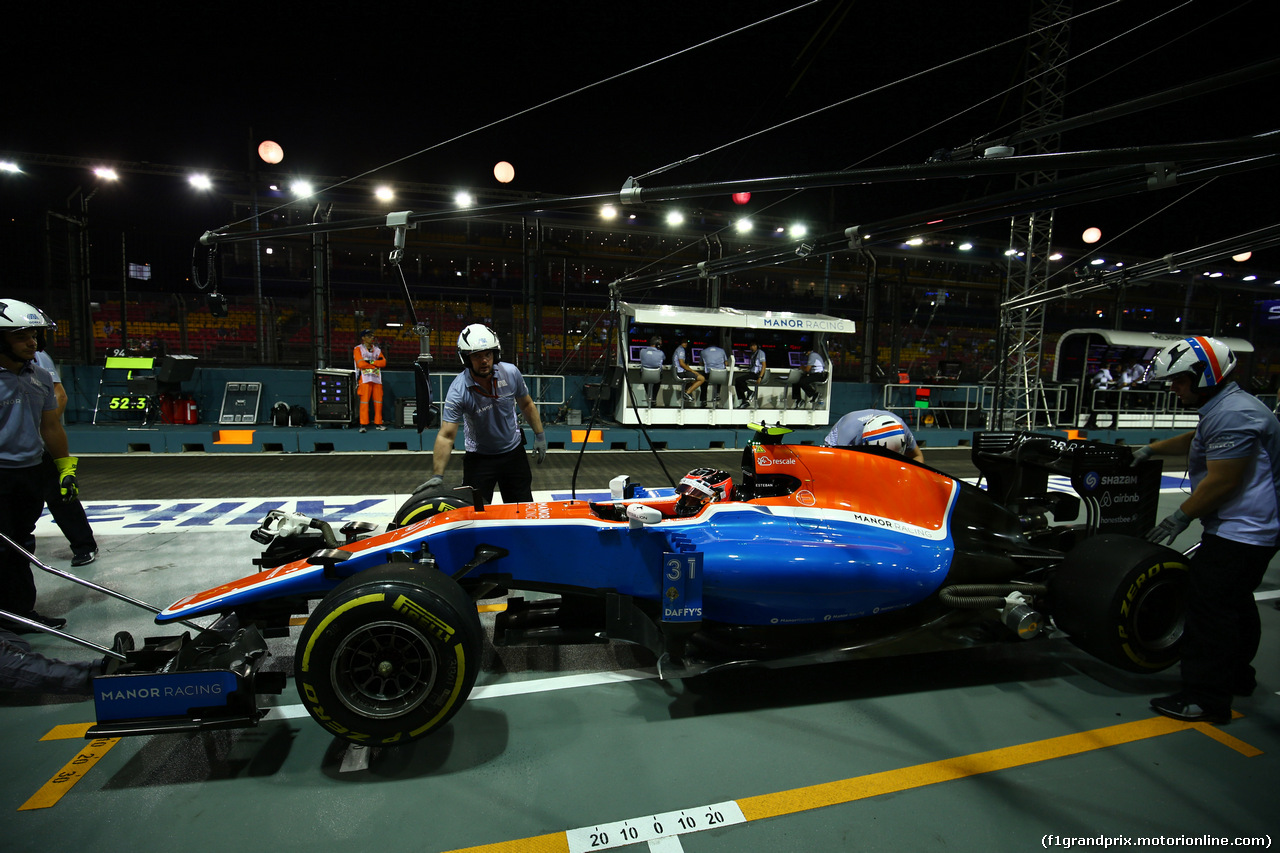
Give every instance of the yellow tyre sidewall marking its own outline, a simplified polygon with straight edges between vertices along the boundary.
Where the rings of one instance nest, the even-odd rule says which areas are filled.
[[[303,672],[310,672],[310,658],[317,638],[323,635],[328,626],[339,616],[359,606],[374,602],[385,601],[386,595],[380,592],[356,598],[335,609],[320,622],[309,638],[303,656],[301,668]]]

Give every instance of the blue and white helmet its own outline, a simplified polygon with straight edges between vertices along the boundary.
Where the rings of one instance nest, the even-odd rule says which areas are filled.
[[[32,328],[57,328],[55,324],[44,311],[26,302],[14,299],[0,299],[0,329],[9,330],[16,330]]]
[[[471,324],[464,328],[459,335],[457,343],[458,356],[464,365],[470,365],[469,357],[472,353],[488,351],[493,351],[495,362],[501,359],[501,347],[497,334],[490,328],[482,324]]]
[[[871,418],[863,425],[862,440],[864,444],[880,446],[897,453],[903,453],[907,443],[907,434],[906,427],[896,418],[889,415],[878,415]]]
[[[1168,346],[1155,356],[1147,376],[1147,380],[1165,380],[1184,373],[1191,374],[1196,381],[1195,388],[1202,390],[1210,390],[1220,385],[1235,368],[1238,359],[1226,344],[1214,338],[1202,336],[1195,336],[1186,338]]]

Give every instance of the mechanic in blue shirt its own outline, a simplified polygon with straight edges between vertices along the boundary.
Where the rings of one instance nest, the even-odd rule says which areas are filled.
[[[1229,722],[1233,695],[1251,695],[1256,687],[1256,673],[1251,663],[1261,642],[1261,622],[1253,595],[1280,543],[1280,423],[1265,405],[1228,377],[1236,366],[1236,356],[1218,339],[1200,336],[1184,339],[1163,349],[1153,360],[1148,381],[1170,380],[1172,390],[1183,404],[1199,409],[1200,421],[1195,430],[1136,449],[1134,465],[1153,454],[1187,456],[1191,490],[1186,500],[1146,536],[1151,542],[1170,543],[1197,518],[1204,529],[1198,550],[1191,556],[1181,663],[1182,691],[1152,700],[1151,709],[1175,719],[1219,723]]]
[[[874,409],[852,411],[839,419],[824,439],[824,445],[831,447],[847,447],[867,445],[880,446],[901,454],[917,462],[924,463],[923,453],[910,429],[902,419],[890,412]]]
[[[757,343],[753,341],[749,345],[750,362],[748,368],[740,373],[735,380],[735,389],[737,393],[739,407],[743,406],[752,399],[765,375],[766,365],[766,356]]]
[[[472,487],[477,500],[490,503],[496,484],[506,502],[532,502],[532,473],[523,449],[524,434],[517,424],[517,409],[534,430],[534,454],[539,465],[546,459],[547,443],[539,412],[518,368],[501,361],[501,344],[493,330],[481,324],[471,324],[461,331],[457,344],[459,358],[466,367],[452,382],[447,392],[441,414],[441,422],[433,448],[433,477],[416,490],[440,486],[455,442],[458,425],[463,423],[465,447],[463,485]]]
[[[71,564],[74,568],[93,563],[98,556],[98,546],[83,506],[78,498],[60,500],[59,478],[51,456],[46,449],[42,460],[48,470],[47,487],[45,502],[53,519],[71,545],[73,556]],[[55,363],[45,350],[42,334],[34,362],[48,370],[53,380],[55,395],[58,401],[57,413],[60,420],[67,406],[68,398]]]
[[[682,334],[678,337],[677,346],[673,353],[672,364],[675,375],[685,387],[683,389],[685,404],[694,403],[697,392],[705,382],[706,377],[692,366],[693,357],[689,350],[690,337]]]
[[[802,401],[801,394],[802,390],[807,396],[807,401],[811,403],[818,397],[818,389],[814,386],[820,382],[825,381],[827,377],[827,369],[824,360],[817,352],[810,349],[807,354],[806,365],[801,368],[802,374],[798,383],[792,387],[792,393],[796,409],[800,406]]]
[[[642,349],[639,355],[639,363],[642,368],[653,368],[662,369],[664,361],[664,354],[661,348],[663,342],[661,336],[652,336],[649,341],[647,346]],[[660,383],[645,383],[648,406],[653,407],[656,403],[657,393]]]
[[[42,460],[47,449],[58,472],[60,496],[68,500],[77,496],[76,458],[69,456],[67,437],[58,415],[59,408],[51,374],[34,363],[39,329],[53,327],[53,322],[39,309],[23,301],[0,298],[0,432],[0,531],[20,545],[30,541],[44,505],[47,470]],[[44,616],[35,610],[37,592],[28,559],[0,540],[0,610],[58,629],[65,625],[66,619]],[[17,634],[35,630],[21,623],[6,620],[5,628]]]

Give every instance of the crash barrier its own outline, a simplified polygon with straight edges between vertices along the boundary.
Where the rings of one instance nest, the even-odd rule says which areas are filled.
[[[1182,405],[1175,394],[1167,389],[1123,388],[1119,389],[1091,389],[1088,399],[1090,405],[1075,415],[1075,424],[1081,427],[1092,426],[1103,429],[1138,428],[1194,428],[1198,422],[1198,414]],[[1273,393],[1256,395],[1268,407],[1274,409],[1277,402],[1277,395]]]
[[[566,404],[566,380],[564,375],[544,375],[523,373],[523,377],[533,400],[539,407],[540,412],[547,407],[560,407]],[[437,405],[442,404],[449,385],[458,373],[433,373],[430,377],[430,385],[433,399]]]
[[[882,409],[900,416],[913,430],[935,428],[971,430],[984,428],[994,392],[992,386],[950,385],[884,385]]]
[[[1198,413],[1183,406],[1173,392],[1166,389],[1133,388],[1113,389],[1088,389],[1083,406],[1075,406],[1075,386],[1044,386],[1033,391],[1010,395],[1003,407],[1007,417],[1060,427],[1110,429],[1192,429],[1198,422]],[[996,388],[991,385],[948,385],[887,385],[883,387],[882,408],[899,416],[914,430],[934,428],[968,430],[983,429],[994,406]],[[1270,408],[1277,407],[1277,394],[1256,395]]]

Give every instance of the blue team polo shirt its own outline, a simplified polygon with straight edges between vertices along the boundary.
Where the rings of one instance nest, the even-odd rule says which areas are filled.
[[[727,366],[726,361],[727,357],[725,352],[722,348],[715,346],[711,346],[703,349],[701,353],[701,359],[704,366],[707,370],[716,369],[726,369]]]
[[[662,350],[651,346],[647,346],[640,351],[639,361],[642,368],[659,368],[663,367],[664,357]]]
[[[523,435],[517,424],[518,407],[517,402],[530,394],[519,370],[512,365],[498,361],[494,366],[495,395],[491,396],[477,384],[469,369],[463,370],[452,382],[447,392],[441,416],[444,422],[463,424],[465,451],[491,455],[507,453],[523,443]]]
[[[676,375],[683,378],[687,372],[681,366],[681,361],[689,362],[690,360],[687,356],[686,349],[683,345],[679,345],[673,353],[672,360],[673,369]]]
[[[17,374],[0,366],[0,467],[11,468],[31,467],[41,462],[44,451],[44,445],[40,430],[43,412],[58,409],[52,376],[43,368],[28,361]]]
[[[1201,519],[1205,532],[1233,541],[1262,546],[1275,546],[1280,529],[1280,421],[1262,402],[1235,383],[1231,383],[1199,409],[1200,421],[1196,429],[1189,454],[1188,471],[1193,491],[1207,474],[1207,460],[1250,458],[1254,461],[1246,470],[1242,487],[1214,512]]]

